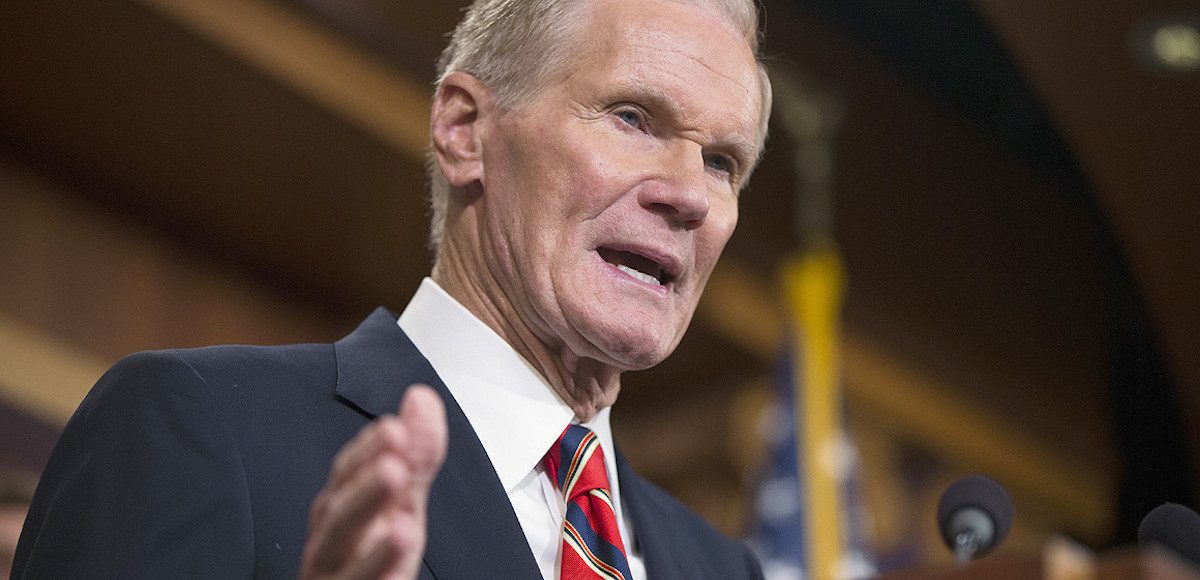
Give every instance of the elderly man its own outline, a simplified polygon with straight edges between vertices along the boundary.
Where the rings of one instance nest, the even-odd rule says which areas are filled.
[[[66,428],[37,493],[16,556],[15,577],[227,577],[572,578],[740,578],[760,575],[752,556],[628,468],[612,441],[608,414],[619,393],[621,372],[654,366],[674,350],[689,322],[704,286],[737,220],[737,198],[761,152],[770,92],[757,58],[757,13],[750,0],[479,0],[471,7],[443,56],[431,117],[435,267],[399,318],[380,308],[351,335],[332,345],[228,347],[137,354],[121,361],[98,383]]]

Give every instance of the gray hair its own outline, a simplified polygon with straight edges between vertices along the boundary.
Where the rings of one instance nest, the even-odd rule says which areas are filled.
[[[530,101],[543,88],[551,85],[554,76],[568,70],[576,55],[569,40],[574,37],[581,22],[575,10],[582,0],[474,0],[455,29],[437,64],[437,90],[448,73],[459,71],[470,73],[491,89],[500,108],[510,110]],[[758,59],[760,39],[757,0],[676,0],[718,9],[741,34]],[[436,259],[444,233],[450,200],[450,187],[431,152],[427,160],[427,172],[430,182],[431,229],[429,242]],[[758,143],[760,152],[766,136],[771,102],[771,88],[765,69],[760,62],[759,69],[762,110],[760,116]]]

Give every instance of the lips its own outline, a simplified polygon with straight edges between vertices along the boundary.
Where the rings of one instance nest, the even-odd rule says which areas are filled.
[[[677,277],[679,269],[677,260],[645,249],[620,249],[608,247],[599,247],[596,251],[604,261],[616,267],[632,277],[647,284],[668,285]]]

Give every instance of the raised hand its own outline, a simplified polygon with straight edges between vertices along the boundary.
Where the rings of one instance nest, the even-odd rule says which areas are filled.
[[[408,389],[401,404],[399,415],[379,417],[342,448],[335,459],[329,480],[314,500],[310,513],[309,530],[303,557],[301,577],[307,579],[334,578],[370,578],[415,579],[425,547],[427,502],[429,489],[444,460],[447,446],[447,430],[444,406],[439,396],[426,385],[414,385]]]

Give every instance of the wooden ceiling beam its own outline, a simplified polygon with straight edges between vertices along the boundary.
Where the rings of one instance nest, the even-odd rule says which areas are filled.
[[[221,47],[285,85],[325,107],[420,163],[424,162],[428,141],[429,100],[431,89],[396,71],[350,41],[329,31],[310,19],[277,3],[263,0],[136,0],[142,5],[188,29],[215,45]]]
[[[0,397],[52,425],[62,426],[67,421],[88,391],[109,365],[98,358],[0,314]]]

